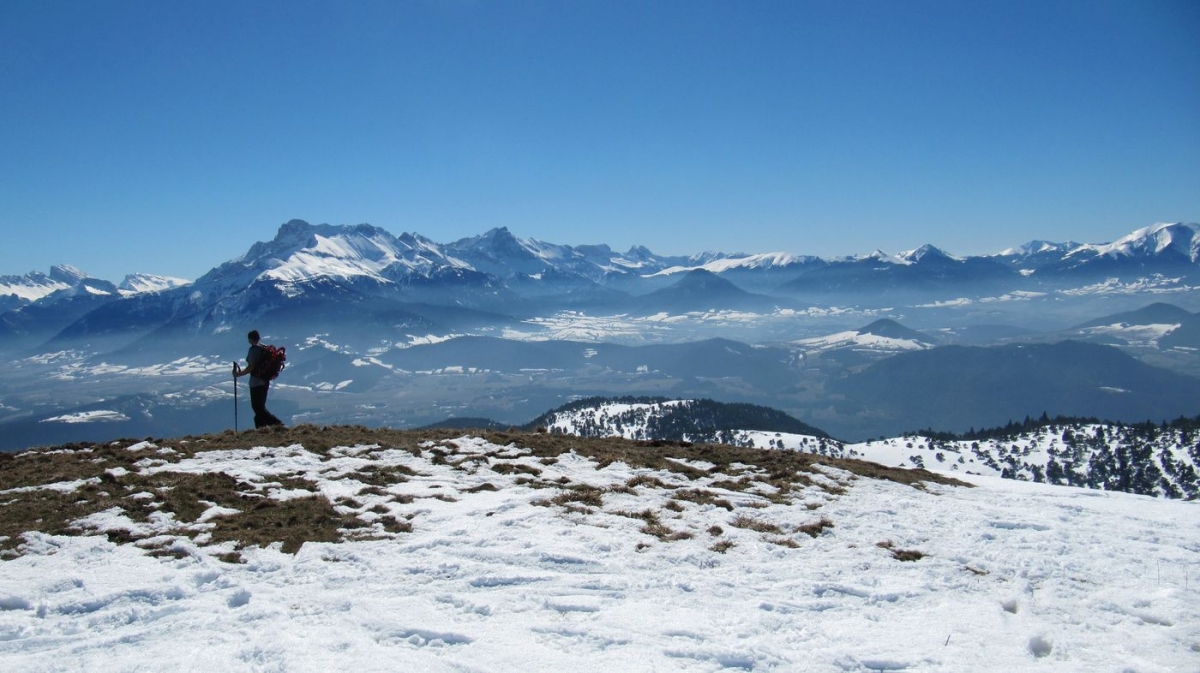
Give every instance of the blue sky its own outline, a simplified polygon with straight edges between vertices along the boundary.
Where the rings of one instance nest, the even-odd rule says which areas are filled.
[[[645,245],[662,254],[781,251],[828,256],[909,249],[928,242],[958,254],[989,253],[1036,238],[1103,243],[1158,221],[1200,220],[1200,3],[1189,0],[939,2],[675,1],[491,1],[215,2],[12,0],[0,6],[0,274],[18,274],[63,262],[115,281],[134,271],[193,278],[268,238],[287,220],[374,225],[448,242],[504,225],[520,236],[567,244]]]

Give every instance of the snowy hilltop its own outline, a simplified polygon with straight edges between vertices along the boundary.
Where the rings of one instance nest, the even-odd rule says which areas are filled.
[[[1200,669],[1199,520],[1193,503],[971,476],[903,470],[803,453],[513,433],[471,434],[304,427],[284,431],[72,446],[5,457],[0,506],[0,657],[11,670],[437,671],[666,670],[946,671],[1094,670],[1180,671]]]
[[[953,472],[1174,498],[1198,499],[1200,493],[1200,418],[1182,418],[1162,425],[1106,423],[1082,419],[1044,418],[963,435],[927,432],[853,443],[842,442],[781,412],[748,404],[728,404],[705,400],[675,400],[664,398],[585,398],[544,414],[530,424],[557,433],[586,437],[621,437],[640,440],[672,440],[702,443],[720,443],[749,448],[793,450],[839,458],[857,458],[899,468],[935,468]]]

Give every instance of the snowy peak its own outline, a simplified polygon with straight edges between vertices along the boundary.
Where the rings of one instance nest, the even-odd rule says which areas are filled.
[[[821,337],[805,339],[794,342],[803,352],[812,353],[847,350],[863,353],[886,355],[909,351],[929,349],[935,345],[932,339],[891,319],[880,319],[858,330],[840,332]]]
[[[539,258],[536,248],[531,241],[525,241],[513,235],[507,227],[501,227],[492,229],[480,236],[470,239],[473,249],[498,257]]]
[[[72,266],[63,264],[52,266],[49,276],[52,280],[69,285],[75,285],[89,277],[86,273]]]
[[[897,261],[904,264],[913,264],[932,263],[952,261],[959,261],[957,258],[953,257],[942,250],[930,244],[926,244],[914,250],[898,254],[896,257]]]
[[[1026,257],[1052,255],[1064,255],[1081,246],[1076,242],[1057,243],[1041,240],[1034,240],[1020,246],[1006,249],[995,255],[999,257]]]
[[[447,251],[454,256],[467,262],[474,270],[503,279],[520,278],[552,277],[560,279],[572,277],[598,283],[610,277],[634,277],[652,274],[670,265],[682,263],[682,258],[668,258],[657,255],[645,247],[635,246],[625,254],[615,253],[608,245],[600,244],[573,246],[549,243],[530,238],[524,239],[516,237],[506,228],[497,228],[477,237],[462,239],[446,246]]]
[[[252,276],[248,281],[259,280],[301,283],[322,279],[345,280],[368,279],[378,283],[388,283],[398,275],[413,274],[428,275],[442,267],[463,268],[465,264],[442,253],[436,244],[420,236],[408,234],[398,238],[380,228],[369,225],[312,225],[300,220],[292,220],[281,226],[274,240],[264,243],[256,243],[246,254],[215,270],[200,280],[205,282],[231,276]]]
[[[709,252],[689,258],[688,264],[668,267],[652,275],[672,275],[700,270],[718,274],[739,270],[782,270],[820,262],[819,258],[780,252],[753,254],[740,253],[727,255]]]
[[[61,264],[52,267],[48,275],[40,272],[31,272],[21,276],[0,276],[0,310],[9,310],[20,306],[54,297],[85,295],[101,296],[118,294],[117,287],[110,282],[89,277],[88,274],[72,266]]]
[[[191,284],[191,281],[179,278],[169,277],[150,274],[137,273],[127,275],[117,288],[123,292],[132,294],[162,291]]]
[[[533,277],[551,270],[562,270],[564,266],[569,267],[574,255],[570,247],[544,243],[531,239],[521,239],[515,236],[505,227],[493,229],[480,236],[462,239],[446,246],[449,254],[463,260],[475,270],[501,278],[524,276]]]
[[[1098,256],[1119,257],[1177,257],[1194,263],[1200,260],[1200,224],[1179,223],[1161,223],[1140,229],[1108,245],[1083,246]]]
[[[32,302],[49,295],[56,291],[67,289],[73,284],[59,280],[40,272],[34,271],[21,276],[0,276],[0,297],[10,297],[13,302],[20,304]]]

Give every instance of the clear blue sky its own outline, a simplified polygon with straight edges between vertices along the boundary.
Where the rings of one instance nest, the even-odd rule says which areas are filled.
[[[854,1],[458,0],[164,2],[160,0],[6,0],[0,14],[0,274],[23,273],[63,261],[115,282],[135,271],[193,278],[267,239],[289,218],[337,224],[369,223],[446,242],[505,225],[517,235],[568,244],[645,245],[665,255],[711,250],[839,255],[912,249],[927,242],[960,254],[989,253],[1036,238],[1105,242],[1157,221],[1200,220],[1200,1],[1140,0]]]

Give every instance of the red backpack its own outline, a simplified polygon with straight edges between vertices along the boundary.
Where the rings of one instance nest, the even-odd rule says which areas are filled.
[[[270,381],[276,379],[285,366],[286,360],[286,347],[278,347],[267,344],[260,344],[259,347],[262,351],[262,355],[250,374],[256,378]]]

